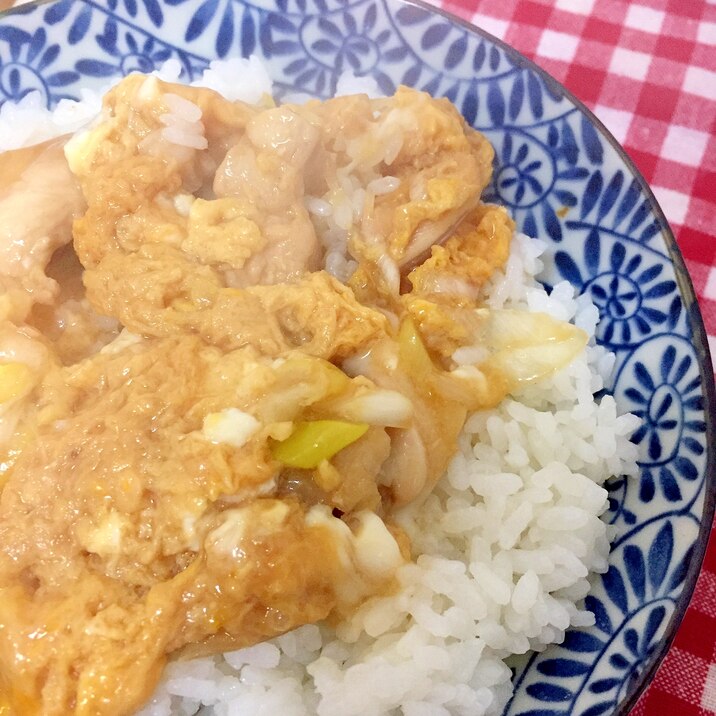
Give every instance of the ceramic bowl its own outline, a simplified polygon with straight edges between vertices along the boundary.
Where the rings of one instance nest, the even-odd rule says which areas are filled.
[[[515,695],[505,712],[511,716],[594,716],[627,712],[663,657],[685,611],[701,564],[714,511],[714,458],[716,405],[711,364],[694,292],[672,233],[648,186],[617,142],[575,97],[516,51],[478,29],[420,4],[389,0],[61,0],[27,6],[0,16],[0,103],[15,102],[34,89],[48,106],[132,71],[152,71],[171,57],[180,60],[185,81],[197,77],[212,59],[257,53],[267,64],[280,94],[299,91],[322,98],[332,95],[338,74],[345,70],[374,77],[384,92],[391,93],[401,82],[453,100],[470,124],[485,133],[496,147],[496,165],[489,198],[507,206],[521,230],[549,242],[545,284],[566,279],[592,298],[602,312],[597,339],[618,356],[610,388],[621,410],[636,413],[644,422],[633,438],[640,451],[641,478],[612,481],[610,509],[605,518],[616,531],[607,574],[595,577],[586,605],[597,615],[594,628],[570,630],[564,643],[528,657],[515,667]]]

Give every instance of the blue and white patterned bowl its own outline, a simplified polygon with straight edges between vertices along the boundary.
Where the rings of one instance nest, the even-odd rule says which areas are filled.
[[[627,712],[663,656],[679,624],[696,581],[714,512],[716,403],[710,359],[695,296],[674,238],[650,190],[620,147],[597,120],[559,84],[512,49],[483,32],[425,6],[390,0],[62,0],[28,6],[0,15],[0,104],[16,101],[36,89],[49,106],[130,71],[151,71],[171,57],[180,60],[185,80],[192,80],[215,58],[256,53],[265,60],[280,92],[299,91],[322,97],[331,96],[340,71],[372,75],[386,93],[401,82],[453,100],[471,124],[485,133],[495,146],[497,159],[491,198],[508,206],[522,231],[549,241],[548,283],[567,278],[600,307],[599,341],[617,354],[616,372],[610,387],[621,409],[637,413],[644,421],[634,438],[640,449],[641,480],[613,482],[608,520],[617,530],[608,573],[596,579],[587,603],[596,615],[596,627],[569,631],[565,642],[527,660],[515,671],[516,695],[505,712],[511,716],[593,716]]]

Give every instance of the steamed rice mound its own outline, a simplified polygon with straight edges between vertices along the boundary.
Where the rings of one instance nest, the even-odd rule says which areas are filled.
[[[561,283],[548,295],[537,281],[542,244],[517,234],[505,210],[479,202],[491,171],[492,147],[448,103],[402,87],[394,98],[349,97],[274,106],[264,69],[255,59],[212,64],[203,80],[220,94],[135,75],[110,90],[92,127],[66,139],[99,108],[93,97],[41,113],[30,98],[0,112],[0,137],[49,144],[0,158],[30,168],[0,187],[1,371],[18,379],[0,401],[0,446],[6,453],[0,514],[0,624],[11,637],[0,645],[11,701],[28,713],[128,713],[147,700],[168,655],[172,658],[143,714],[499,714],[512,693],[506,658],[562,640],[567,627],[594,623],[580,603],[589,590],[589,574],[606,570],[610,534],[599,516],[606,507],[605,479],[636,472],[633,416],[620,416],[611,396],[597,400],[614,360],[593,342],[598,310]],[[343,77],[339,91],[375,91],[365,80]],[[249,71],[253,84],[238,88],[232,78]],[[42,179],[51,171],[60,178],[49,191]],[[178,69],[168,64],[163,79],[177,79]],[[40,195],[44,211],[31,212]]]
[[[610,529],[599,517],[608,506],[604,482],[612,475],[637,475],[636,448],[628,439],[640,422],[633,415],[620,415],[611,395],[595,400],[613,368],[613,355],[591,342],[579,357],[556,375],[513,394],[496,408],[470,415],[460,438],[460,449],[431,495],[419,509],[402,514],[400,523],[410,536],[418,560],[399,569],[400,590],[396,595],[371,599],[339,628],[308,625],[262,645],[212,658],[170,664],[152,703],[143,709],[141,715],[261,713],[331,716],[402,714],[407,716],[500,715],[512,694],[511,674],[505,659],[563,641],[566,628],[593,625],[595,616],[580,606],[589,589],[589,574],[607,571]],[[599,310],[566,283],[556,285],[549,296],[537,281],[544,244],[524,236],[516,236],[507,266],[485,291],[491,305],[546,311],[557,318],[573,321],[593,336]]]

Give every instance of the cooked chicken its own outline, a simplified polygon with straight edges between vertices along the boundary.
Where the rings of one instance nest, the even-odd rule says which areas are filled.
[[[403,88],[392,98],[350,97],[302,106],[256,107],[227,101],[215,93],[132,75],[108,93],[101,122],[65,146],[70,172],[58,146],[48,148],[0,199],[0,282],[5,286],[0,345],[0,685],[15,715],[129,715],[149,696],[167,659],[249,645],[307,622],[343,616],[367,596],[390,588],[396,568],[410,556],[407,540],[393,523],[394,509],[425,497],[448,464],[468,410],[494,404],[516,385],[564,364],[579,347],[582,332],[546,318],[532,319],[478,308],[481,288],[506,261],[512,225],[503,210],[478,204],[491,171],[492,149],[447,102]],[[457,367],[456,355],[478,345],[485,353],[478,365]],[[46,202],[41,211],[29,211],[38,195]],[[24,206],[33,221],[18,216]]]
[[[307,270],[314,270],[320,267],[319,243],[304,204],[304,172],[307,161],[313,152],[320,136],[319,130],[288,107],[280,107],[265,111],[248,122],[245,136],[227,154],[216,175],[214,188],[218,197],[240,197],[251,204],[253,210],[260,218],[260,228],[264,243],[259,251],[248,257],[245,264],[230,274],[231,285],[239,286],[281,283],[300,276]]]
[[[468,303],[478,298],[480,289],[507,260],[514,224],[503,207],[483,204],[472,210],[454,230],[443,244],[433,245],[427,258],[407,275],[412,288],[411,294],[425,297],[432,295]]]
[[[84,200],[77,181],[70,172],[63,153],[63,141],[42,145],[40,150],[17,150],[0,155],[0,320],[24,321],[35,304],[52,304],[59,290],[56,282],[45,274],[46,267],[57,248],[71,241],[71,223],[84,209]]]
[[[317,154],[314,160],[322,169],[316,174],[323,180],[312,182],[311,192],[320,195],[327,191],[336,195],[346,190],[335,177],[334,166],[348,166],[369,187],[367,205],[353,237],[353,250],[364,260],[376,261],[386,253],[398,263],[407,263],[423,253],[475,206],[491,175],[493,148],[482,135],[466,128],[464,120],[448,100],[435,100],[426,95],[401,86],[392,98],[370,101],[366,97],[340,98],[307,106],[323,121],[324,152]],[[376,196],[369,186],[377,171],[377,177],[389,175],[399,180],[399,187],[393,191]]]
[[[5,628],[0,650],[2,674],[14,674],[10,687],[13,702],[26,704],[26,713],[118,713],[139,704],[151,687],[145,672],[154,673],[165,655],[182,647],[221,638],[223,646],[252,643],[346,607],[387,580],[356,564],[355,537],[348,529],[343,546],[332,538],[331,516],[291,498],[271,499],[281,464],[271,455],[272,436],[278,436],[310,406],[320,414],[320,401],[353,390],[347,377],[336,383],[333,367],[317,359],[293,357],[278,367],[249,348],[224,353],[196,338],[180,336],[113,346],[77,366],[50,371],[22,420],[36,435],[18,457],[4,487],[0,504],[0,622]],[[221,441],[221,435],[204,429],[208,415],[230,417],[233,410],[252,423],[242,444],[230,429],[232,442]],[[59,619],[66,631],[51,627]]]

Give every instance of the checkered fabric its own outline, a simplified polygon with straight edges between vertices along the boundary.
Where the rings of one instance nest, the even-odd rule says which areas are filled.
[[[499,37],[544,68],[589,106],[623,145],[650,184],[667,217],[686,260],[703,313],[712,354],[716,356],[716,132],[716,0],[428,0]],[[707,716],[716,714],[716,537],[713,529],[711,544],[689,609],[666,659],[630,716]],[[13,0],[0,0],[0,10],[10,5]]]
[[[716,109],[716,0],[442,0],[431,1],[507,42],[553,75],[594,111],[631,156],[653,190],[673,230],[687,264],[704,317],[712,355],[716,356]],[[716,713],[716,538],[712,532],[711,544],[692,602],[674,643],[646,693],[632,711],[632,716],[704,716]]]

